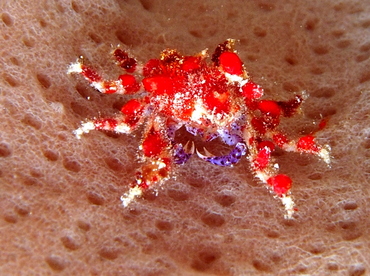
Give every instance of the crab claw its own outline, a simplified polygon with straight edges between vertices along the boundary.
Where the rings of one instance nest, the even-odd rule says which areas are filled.
[[[181,165],[187,162],[195,150],[194,142],[191,142],[191,145],[189,149],[189,141],[184,145],[186,146],[182,146],[182,144],[176,144],[174,147],[174,152],[175,150],[174,157],[174,163]]]
[[[196,149],[196,150],[198,157],[200,157],[202,159],[207,160],[205,159],[216,157],[216,156],[211,153],[204,147],[203,148],[204,153],[205,151],[205,155],[204,155],[197,150],[199,149]]]
[[[228,155],[220,156],[215,156],[208,151],[204,148],[205,154],[205,155],[201,154],[197,149],[197,155],[202,159],[215,165],[222,166],[232,166],[240,161],[241,157],[246,154],[246,150],[247,148],[245,143],[237,143],[235,147]]]

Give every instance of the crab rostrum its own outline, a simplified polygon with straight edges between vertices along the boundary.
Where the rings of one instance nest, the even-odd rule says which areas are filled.
[[[286,151],[314,154],[322,158],[326,163],[330,163],[329,146],[321,146],[316,143],[313,134],[308,135],[292,140],[277,129],[282,117],[289,117],[295,114],[303,101],[303,96],[297,95],[289,101],[278,101],[261,99],[264,93],[263,89],[251,80],[240,58],[233,48],[234,40],[229,39],[217,46],[211,57],[211,63],[207,62],[207,49],[193,56],[183,56],[177,50],[167,49],[162,52],[159,59],[151,59],[143,66],[121,49],[114,50],[113,55],[117,63],[126,72],[114,80],[105,80],[92,68],[82,63],[82,59],[70,65],[68,72],[81,74],[99,92],[107,94],[129,94],[133,96],[121,109],[121,113],[113,118],[99,118],[86,121],[74,132],[78,138],[92,130],[100,130],[126,134],[132,134],[140,125],[145,124],[142,141],[139,147],[144,161],[128,191],[121,198],[123,205],[128,206],[136,197],[140,197],[145,190],[155,187],[170,178],[175,167],[186,163],[194,152],[203,160],[219,166],[234,166],[244,155],[249,160],[252,172],[262,182],[282,201],[286,211],[285,218],[291,218],[295,210],[291,192],[292,180],[288,175],[278,173],[279,167],[272,156],[276,146]],[[184,145],[175,141],[175,132],[183,126],[188,132],[206,141],[212,140],[218,137],[225,143],[233,147],[229,155],[215,156],[206,151],[202,153],[195,149],[193,141]]]

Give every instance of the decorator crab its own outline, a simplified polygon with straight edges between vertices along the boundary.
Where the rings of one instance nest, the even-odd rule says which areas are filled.
[[[146,125],[140,148],[144,161],[128,191],[121,198],[123,205],[128,206],[132,200],[142,195],[145,190],[153,188],[169,178],[176,166],[186,163],[194,152],[203,160],[219,166],[233,166],[245,155],[249,161],[253,174],[271,190],[282,201],[286,211],[285,218],[291,218],[294,212],[294,203],[290,194],[292,181],[289,176],[278,173],[279,166],[271,155],[277,146],[285,151],[314,154],[322,158],[326,163],[330,163],[329,146],[318,146],[313,135],[308,135],[292,140],[277,129],[282,117],[289,117],[295,114],[304,99],[298,95],[288,101],[278,101],[261,99],[264,93],[263,89],[251,80],[240,58],[233,48],[234,40],[229,39],[217,46],[211,57],[211,62],[207,63],[207,49],[193,56],[184,56],[175,50],[167,49],[162,52],[159,59],[152,59],[142,65],[120,48],[114,50],[113,55],[117,63],[125,72],[115,80],[106,80],[90,67],[82,63],[81,59],[70,65],[68,72],[82,74],[90,84],[101,93],[133,95],[123,106],[120,114],[113,118],[99,118],[86,121],[74,132],[78,138],[92,130],[112,131],[117,133],[130,134],[141,125]],[[196,136],[200,136],[204,141],[210,141],[218,137],[225,143],[233,147],[229,155],[215,156],[206,151],[203,154],[196,150],[193,142],[184,145],[175,141],[175,132],[184,126],[188,132]]]

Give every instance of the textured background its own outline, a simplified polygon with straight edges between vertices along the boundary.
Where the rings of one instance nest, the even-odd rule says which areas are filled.
[[[201,275],[298,275],[364,275],[370,273],[369,211],[370,137],[369,121],[370,87],[370,4],[369,0],[265,1],[167,1],[131,0],[13,1],[1,0],[0,5],[1,59],[0,92],[0,275]],[[247,160],[242,161],[234,168],[220,168],[194,158],[177,171],[177,178],[166,183],[157,197],[149,194],[126,209],[120,206],[119,196],[126,191],[139,164],[135,160],[140,136],[112,135],[94,132],[77,141],[72,132],[84,118],[115,114],[126,100],[123,96],[99,95],[80,77],[66,75],[67,66],[81,55],[107,77],[114,78],[120,71],[113,66],[109,53],[118,43],[143,62],[155,56],[165,47],[173,47],[185,54],[192,54],[207,48],[211,50],[228,37],[240,40],[236,47],[254,80],[265,88],[267,98],[288,99],[296,92],[305,90],[311,95],[302,108],[304,113],[288,120],[282,127],[294,136],[312,131],[321,117],[330,118],[327,128],[319,133],[319,141],[332,147],[332,167],[328,168],[323,162],[310,156],[279,152],[282,172],[290,175],[294,182],[293,191],[299,211],[294,221],[283,220],[283,207],[251,175]]]

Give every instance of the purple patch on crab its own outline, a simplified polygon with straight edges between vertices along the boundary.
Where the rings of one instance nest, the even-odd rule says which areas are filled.
[[[216,156],[208,157],[203,155],[198,152],[198,156],[204,160],[218,166],[231,166],[239,162],[242,156],[246,154],[246,152],[247,148],[245,143],[237,143],[235,147],[228,155],[220,156]]]
[[[227,130],[223,130],[218,133],[219,137],[227,144],[230,145],[234,145],[243,141],[239,134],[232,133],[232,132]]]
[[[180,165],[184,164],[188,161],[192,154],[190,151],[190,153],[185,151],[184,146],[183,148],[182,144],[176,144],[174,147],[174,153],[173,158],[174,163]]]

